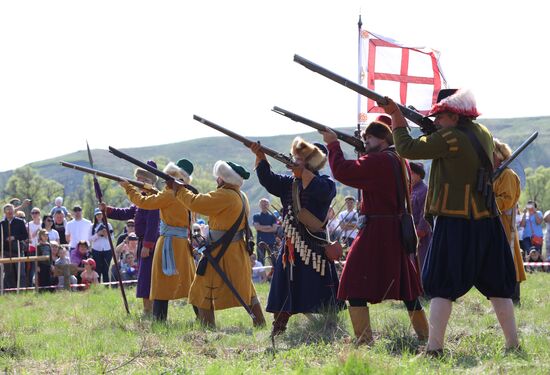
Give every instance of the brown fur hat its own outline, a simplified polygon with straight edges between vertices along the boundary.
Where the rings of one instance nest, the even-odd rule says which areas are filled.
[[[305,160],[307,168],[315,172],[323,168],[327,160],[327,156],[318,147],[313,144],[306,141],[300,137],[297,137],[293,140],[290,151],[292,155],[301,157]]]
[[[380,139],[386,140],[389,145],[393,145],[393,141],[392,132],[389,126],[382,122],[376,121],[372,121],[363,131],[363,135],[368,134]]]

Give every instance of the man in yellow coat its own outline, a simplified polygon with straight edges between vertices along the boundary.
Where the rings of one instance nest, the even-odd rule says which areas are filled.
[[[156,243],[153,259],[150,299],[154,300],[153,307],[153,316],[157,319],[163,321],[167,320],[168,301],[188,297],[190,288],[195,274],[195,265],[189,240],[190,222],[190,213],[187,207],[175,198],[174,192],[170,188],[166,187],[160,192],[154,195],[144,196],[133,186],[124,180],[121,185],[125,189],[130,201],[140,208],[149,210],[160,209],[160,236]],[[163,169],[165,173],[188,184],[192,181],[193,164],[184,158],[175,163],[171,162]]]
[[[500,217],[513,254],[513,258],[516,272],[516,287],[512,299],[515,305],[520,305],[520,283],[526,280],[526,278],[517,230],[515,223],[515,219],[517,211],[517,205],[520,195],[520,180],[516,173],[510,168],[505,168],[498,178],[493,183],[493,189],[497,205],[501,213]],[[493,156],[495,168],[497,168],[506,160],[511,156],[511,148],[506,144],[501,142],[497,139],[494,139],[495,146]]]
[[[197,194],[182,186],[174,184],[177,200],[190,210],[209,217],[209,242],[216,242],[230,229],[240,216],[244,206],[245,214],[237,228],[237,230],[225,252],[218,262],[219,265],[241,297],[250,307],[255,316],[254,325],[259,326],[265,325],[262,309],[252,282],[252,268],[245,238],[248,226],[247,219],[249,211],[248,199],[239,189],[250,174],[243,167],[231,162],[217,161],[214,166],[213,173],[217,180],[217,189],[205,194]],[[199,309],[199,321],[206,326],[215,327],[215,318],[214,311],[239,306],[240,303],[211,264],[207,264],[204,274],[196,276],[189,293],[189,302]],[[216,258],[223,245],[212,250],[211,255]]]

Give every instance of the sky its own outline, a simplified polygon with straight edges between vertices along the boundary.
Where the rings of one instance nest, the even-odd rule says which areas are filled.
[[[548,44],[550,29],[545,2],[531,0],[517,1],[359,1],[291,0],[265,1],[148,1],[134,0],[56,1],[0,1],[0,128],[2,132],[0,171],[13,169],[29,163],[84,149],[86,138],[92,148],[148,146],[176,142],[220,134],[191,119],[196,114],[247,136],[262,136],[303,132],[309,128],[270,112],[275,105],[330,126],[356,126],[357,97],[355,93],[294,63],[293,55],[298,54],[348,78],[357,78],[357,19],[362,14],[363,28],[408,44],[431,47],[441,52],[440,64],[450,87],[469,87],[474,94],[483,117],[492,118],[550,116],[548,96],[550,51]]]

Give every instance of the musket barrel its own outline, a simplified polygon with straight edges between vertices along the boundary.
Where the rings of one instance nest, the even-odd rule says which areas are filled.
[[[352,90],[363,96],[365,96],[383,105],[387,104],[387,101],[385,97],[365,87],[343,77],[307,59],[295,54],[294,57],[294,61],[311,70]],[[420,113],[398,103],[395,103],[406,118],[420,126],[420,127],[424,133],[428,134],[436,130],[432,120],[424,116]]]
[[[77,170],[83,172],[115,181],[119,182],[123,180],[127,181],[131,184],[141,189],[143,189],[154,192],[158,191],[151,185],[135,180],[128,179],[112,174],[91,168],[86,167],[71,163],[67,162],[61,161],[60,164],[65,167]]]
[[[173,177],[135,158],[109,145],[109,151],[116,156],[123,159],[128,161],[133,164],[137,165],[137,166],[150,172],[166,181],[176,181]]]
[[[196,115],[193,115],[193,119],[222,133],[226,135],[243,143],[246,147],[250,147],[251,144],[255,142],[230,130],[227,129],[208,120]],[[261,150],[266,154],[286,165],[291,166],[296,165],[291,158],[275,150],[269,148],[265,146],[261,145]]]
[[[492,178],[493,181],[497,179],[507,166],[508,167],[512,162],[512,161],[518,157],[538,136],[538,131],[536,131],[527,139],[513,152],[509,158],[502,162],[502,163],[494,172]]]
[[[331,130],[336,134],[337,138],[351,145],[359,152],[365,152],[364,144],[362,140],[356,137],[342,132],[311,120],[276,106],[271,110],[294,121],[302,123],[315,129],[321,131]]]

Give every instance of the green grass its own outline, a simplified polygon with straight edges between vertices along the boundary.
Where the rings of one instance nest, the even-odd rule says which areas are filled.
[[[419,355],[423,348],[414,335],[404,308],[401,303],[385,302],[371,307],[371,317],[376,340],[372,347],[356,347],[348,341],[351,326],[347,312],[340,312],[337,326],[328,326],[322,317],[307,318],[303,315],[292,317],[286,334],[275,341],[277,350],[273,351],[269,337],[270,328],[252,329],[250,320],[241,307],[217,312],[217,330],[206,330],[195,324],[193,310],[182,301],[170,302],[168,324],[160,324],[141,317],[141,301],[135,299],[133,289],[128,292],[131,315],[126,316],[118,291],[100,287],[87,292],[71,293],[6,295],[0,298],[0,368],[9,373],[176,373],[234,374],[281,373],[316,374],[447,373],[550,373],[550,308],[547,303],[550,287],[550,274],[532,274],[522,286],[522,307],[515,309],[523,351],[506,355],[504,351],[504,340],[489,302],[474,289],[455,305],[447,333],[446,356],[437,360]],[[258,291],[264,304],[269,285],[260,285]],[[267,315],[269,324],[273,317]]]

